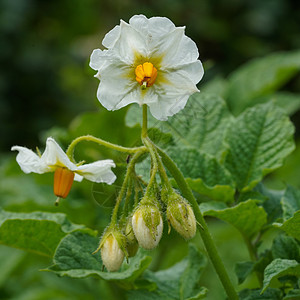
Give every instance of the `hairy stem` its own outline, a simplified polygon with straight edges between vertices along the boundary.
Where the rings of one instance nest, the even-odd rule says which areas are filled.
[[[178,169],[176,165],[168,155],[164,152],[161,149],[157,148],[158,152],[161,157],[162,161],[169,171],[177,183],[184,197],[189,201],[192,206],[197,220],[201,227],[199,230],[204,244],[211,261],[230,300],[237,300],[239,299],[222,261],[217,251],[216,247],[212,238],[208,230],[208,228],[203,216],[200,210],[197,202],[192,192],[180,170]]]
[[[136,153],[134,155],[128,165],[124,180],[119,194],[116,200],[116,203],[112,213],[111,224],[115,224],[117,223],[117,219],[118,211],[120,204],[124,196],[128,186],[129,179],[134,169],[136,163],[141,155],[145,153],[146,149],[141,149]]]
[[[147,133],[148,135],[147,130],[147,105],[145,104],[143,104],[143,117],[142,132],[142,138],[143,138],[147,137]]]

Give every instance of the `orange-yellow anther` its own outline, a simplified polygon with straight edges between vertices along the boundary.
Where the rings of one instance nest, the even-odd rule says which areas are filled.
[[[138,65],[135,70],[136,77],[136,81],[141,85],[148,87],[152,86],[154,83],[156,79],[157,75],[157,70],[153,65],[153,64],[149,62],[146,62],[142,64],[144,65]]]
[[[54,194],[58,197],[62,198],[66,198],[68,195],[72,186],[74,178],[75,173],[66,168],[60,168],[62,167],[55,169],[54,178]]]

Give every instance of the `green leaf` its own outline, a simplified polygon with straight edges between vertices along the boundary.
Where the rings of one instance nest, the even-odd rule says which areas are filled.
[[[252,104],[252,100],[256,98],[273,92],[284,84],[298,72],[300,67],[300,50],[292,52],[284,52],[272,54],[262,58],[258,58],[244,65],[234,72],[229,78],[229,86],[227,91],[228,103],[234,112],[240,112],[246,107]]]
[[[78,230],[88,230],[82,225],[73,224],[67,219],[65,214],[59,213],[47,213],[43,212],[23,213],[17,213],[0,210],[0,243],[12,247],[21,249],[38,254],[52,257],[53,254],[60,240],[68,233]]]
[[[183,110],[166,121],[163,122],[155,120],[149,113],[148,128],[156,128],[165,134],[172,134],[175,145],[182,146],[193,147],[201,152],[213,155],[220,157],[226,148],[223,142],[224,140],[226,131],[232,120],[232,117],[227,108],[225,101],[221,98],[217,96],[203,93],[197,93],[191,96],[186,106]],[[126,116],[126,124],[131,127],[142,123],[138,113],[139,107],[137,106],[131,106]],[[169,144],[165,142],[164,149],[168,148]]]
[[[254,262],[250,261],[245,261],[247,262],[240,262],[235,265],[235,272],[237,276],[238,280],[238,284],[242,284],[246,279],[252,272],[254,268]]]
[[[275,281],[280,277],[288,275],[293,276],[299,277],[300,275],[300,265],[297,261],[293,260],[283,259],[278,258],[274,260],[266,267],[266,268],[264,272],[264,277],[262,293]]]
[[[300,210],[300,190],[297,189],[289,185],[288,186],[281,200],[281,203],[283,211],[283,217],[284,221],[285,221],[293,216],[296,211]]]
[[[167,152],[177,165],[182,172],[191,188],[198,193],[209,197],[214,200],[226,202],[233,201],[233,197],[235,192],[234,185],[230,174],[217,160],[217,159],[208,154],[201,153],[194,148],[180,147],[169,147]]]
[[[219,209],[213,204],[209,210],[210,203],[200,204],[200,208],[204,215],[207,215],[216,217],[231,224],[235,227],[244,235],[250,238],[260,230],[267,220],[267,215],[263,208],[258,206],[257,205],[255,200],[247,200],[249,201],[239,203],[239,204],[231,208]]]
[[[283,299],[284,300],[295,300],[300,299],[300,289],[293,289],[292,291],[291,289]]]
[[[288,92],[278,92],[270,96],[264,98],[267,100],[272,100],[275,104],[283,109],[288,115],[292,115],[297,112],[300,108],[300,95]]]
[[[282,207],[280,204],[281,199],[284,193],[284,191],[267,189],[262,183],[260,183],[255,187],[255,191],[260,193],[261,195],[265,197],[265,198],[262,204],[263,207],[267,213],[267,224],[271,224],[279,219],[281,219],[283,214]]]
[[[157,289],[151,292],[145,291],[130,291],[128,294],[128,300],[142,299],[153,300],[165,299],[172,300],[178,299],[182,300],[203,299],[207,293],[207,289],[199,286],[199,280],[206,264],[206,259],[194,245],[190,244],[188,256],[181,261],[170,268],[162,271],[154,272],[149,271],[145,272],[144,277],[151,282],[155,282]]]
[[[279,228],[284,231],[289,235],[299,240],[300,240],[300,211],[299,211],[295,213],[294,216],[283,223],[274,223],[274,226]]]
[[[146,256],[144,252],[140,250],[136,256],[129,259],[129,265],[125,261],[118,272],[107,272],[103,271],[103,266],[100,255],[100,253],[92,254],[97,248],[99,243],[99,239],[89,234],[81,232],[74,232],[64,237],[58,246],[54,256],[54,265],[45,270],[53,272],[61,276],[66,276],[74,278],[84,278],[90,276],[95,276],[102,279],[110,281],[116,281],[124,288],[133,288],[135,279],[142,274],[149,265],[152,257]]]
[[[300,249],[298,244],[295,240],[294,238],[287,236],[283,234],[279,234],[274,240],[272,246],[272,254],[274,258],[288,259],[293,260],[300,262]]]
[[[246,289],[240,292],[239,295],[240,300],[281,300],[282,298],[282,292],[280,291],[282,290],[269,288],[263,295],[261,295],[261,291],[258,289]]]
[[[293,136],[294,128],[288,117],[284,114],[282,110],[271,104],[262,104],[248,109],[237,118],[228,131],[227,139],[230,149],[226,159],[225,165],[233,176],[240,191],[244,191],[251,190],[265,175],[282,166],[284,158],[293,151],[294,147]]]

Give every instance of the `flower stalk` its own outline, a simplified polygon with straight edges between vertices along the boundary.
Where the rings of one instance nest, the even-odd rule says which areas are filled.
[[[170,172],[173,177],[178,185],[184,197],[189,201],[193,208],[197,222],[202,226],[199,231],[203,241],[208,254],[215,269],[226,292],[230,300],[239,300],[238,296],[232,284],[227,272],[221,259],[219,255],[213,240],[210,234],[206,223],[202,214],[200,210],[197,202],[192,192],[180,170],[178,169],[176,165],[168,155],[157,146],[157,150],[164,164]]]

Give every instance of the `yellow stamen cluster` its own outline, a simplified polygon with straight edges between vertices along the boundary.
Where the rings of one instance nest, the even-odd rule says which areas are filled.
[[[157,70],[153,65],[153,64],[149,62],[146,62],[142,64],[144,65],[138,65],[135,70],[136,80],[142,87],[143,88],[149,87],[153,85],[157,77]]]

